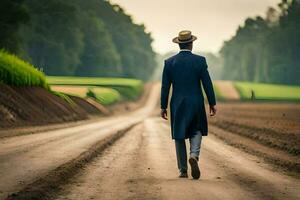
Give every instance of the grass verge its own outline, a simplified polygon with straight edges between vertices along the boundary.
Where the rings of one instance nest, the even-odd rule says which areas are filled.
[[[127,99],[132,100],[136,99],[142,92],[143,88],[143,83],[141,80],[133,79],[121,78],[91,77],[73,77],[51,76],[47,76],[47,80],[50,85],[63,85],[84,86],[97,86],[111,88],[117,90],[121,95],[123,97]]]
[[[118,91],[114,89],[108,88],[94,87],[96,88],[92,88],[88,91],[87,96],[93,97],[94,98],[102,104],[105,105],[109,105],[117,102],[121,100],[121,96],[119,92]]]
[[[23,86],[38,86],[42,87],[46,89],[49,89],[44,73],[35,68],[34,66],[29,63],[26,62],[14,55],[10,54],[4,50],[0,50],[0,77],[1,83],[8,84],[6,85]]]
[[[110,105],[119,101],[123,99],[122,98],[120,94],[117,90],[110,88],[105,87],[85,86],[64,85],[53,85],[55,86],[51,86],[51,90],[58,94],[67,96],[68,95],[80,97],[82,98],[91,97],[98,101],[100,103],[104,105]]]

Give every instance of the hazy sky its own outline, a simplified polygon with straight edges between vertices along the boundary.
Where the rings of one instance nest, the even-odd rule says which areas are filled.
[[[207,51],[218,52],[224,41],[233,36],[238,26],[242,24],[245,19],[250,16],[264,15],[269,6],[277,7],[277,4],[282,0],[109,0],[113,3],[116,3],[123,7],[128,14],[132,15],[135,22],[140,23],[144,23],[147,28],[147,31],[151,32],[154,39],[153,47],[157,53],[164,53],[171,50],[176,50],[178,49],[177,45],[171,42],[172,38],[176,36],[180,30],[187,29],[192,31],[198,38],[194,45],[195,50],[200,51]]]

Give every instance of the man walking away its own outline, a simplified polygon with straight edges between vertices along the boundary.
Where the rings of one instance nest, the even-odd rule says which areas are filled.
[[[192,53],[193,43],[197,38],[196,36],[192,35],[191,31],[181,31],[177,37],[173,39],[173,42],[179,44],[180,52],[176,55],[165,60],[162,79],[161,96],[161,114],[162,118],[167,120],[167,109],[170,86],[172,85],[172,95],[170,103],[171,123],[171,131],[172,137],[175,141],[178,168],[180,172],[179,178],[188,178],[187,169],[187,156],[185,139],[189,139],[190,145],[190,154],[189,163],[191,167],[191,174],[194,179],[199,179],[201,174],[198,164],[201,145],[202,136],[207,136],[208,132],[207,121],[201,85],[202,84],[207,97],[210,109],[210,115],[213,116],[216,114],[216,103],[214,91],[211,79],[207,70],[206,58]]]

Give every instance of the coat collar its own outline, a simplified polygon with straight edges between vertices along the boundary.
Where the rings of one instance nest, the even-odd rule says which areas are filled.
[[[189,49],[181,49],[180,52],[191,52],[191,50]]]
[[[190,54],[193,52],[191,50],[187,49],[181,49],[179,52],[179,54]]]

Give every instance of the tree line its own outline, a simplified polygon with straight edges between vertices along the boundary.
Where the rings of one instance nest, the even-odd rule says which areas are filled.
[[[300,6],[300,0],[282,0],[278,7],[280,9],[269,8],[265,18],[259,16],[255,18],[250,18],[246,19],[244,25],[239,27],[234,37],[225,42],[220,52],[223,59],[223,71],[222,75],[224,79],[259,82],[293,84],[300,84]]]
[[[74,0],[70,1],[58,0],[49,0],[45,1],[35,0],[2,0],[0,3],[0,47],[23,58],[44,71],[48,75],[104,76],[132,77],[146,80],[156,67],[155,54],[151,46],[152,40],[151,35],[145,31],[144,25],[135,24],[132,19],[120,6],[111,4],[108,0]]]

